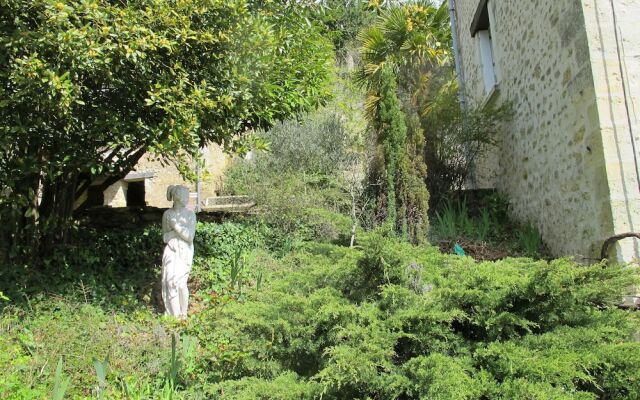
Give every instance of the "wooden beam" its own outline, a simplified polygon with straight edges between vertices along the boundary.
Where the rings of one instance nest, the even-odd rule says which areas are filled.
[[[480,0],[473,19],[471,24],[470,31],[472,38],[479,31],[489,29],[490,23],[488,9],[488,0]]]

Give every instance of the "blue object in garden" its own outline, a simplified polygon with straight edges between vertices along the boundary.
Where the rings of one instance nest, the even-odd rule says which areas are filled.
[[[454,251],[456,255],[460,256],[464,256],[466,255],[464,249],[457,243],[456,243],[453,248]]]

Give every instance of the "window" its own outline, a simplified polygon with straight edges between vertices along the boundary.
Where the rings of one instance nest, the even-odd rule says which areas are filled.
[[[472,37],[476,37],[478,43],[480,58],[480,64],[482,68],[482,73],[486,95],[492,94],[497,85],[498,77],[494,54],[494,44],[492,40],[491,27],[491,18],[489,5],[489,0],[480,0],[480,1],[471,26],[471,33]]]
[[[477,32],[476,37],[477,35],[480,51],[480,59],[482,67],[484,84],[485,84],[485,94],[489,94],[493,90],[496,85],[497,81],[495,70],[495,63],[493,53],[491,34],[490,30],[482,30]]]

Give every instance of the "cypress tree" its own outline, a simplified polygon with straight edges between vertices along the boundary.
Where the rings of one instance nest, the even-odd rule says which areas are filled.
[[[428,223],[427,213],[429,196],[424,181],[426,170],[422,157],[424,138],[419,124],[411,123],[409,127],[399,99],[395,74],[391,68],[385,67],[382,72],[377,96],[379,100],[372,125],[374,129],[379,150],[376,170],[373,171],[374,177],[382,185],[376,190],[378,215],[384,215],[384,221],[392,225],[396,231],[419,243],[425,239]]]
[[[396,77],[390,68],[385,68],[382,74],[380,93],[380,100],[377,119],[377,127],[378,141],[382,148],[384,163],[383,179],[386,198],[386,221],[397,228],[403,219],[401,215],[398,220],[398,184],[403,174],[401,170],[405,167],[405,145],[407,130],[404,114],[400,108],[400,102],[397,95]]]

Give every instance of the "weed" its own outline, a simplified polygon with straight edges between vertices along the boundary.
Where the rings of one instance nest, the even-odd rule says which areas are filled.
[[[532,257],[539,256],[542,242],[542,238],[540,232],[533,225],[528,224],[518,231],[517,236],[518,243],[520,248],[524,251],[526,255]]]
[[[181,360],[178,358],[177,353],[176,339],[175,334],[172,334],[171,339],[171,354],[169,366],[167,376],[167,380],[172,387],[175,387],[177,379],[177,376],[181,366]]]
[[[96,388],[96,394],[98,399],[103,399],[106,388],[106,378],[108,373],[109,363],[109,358],[108,356],[102,361],[95,358],[93,361],[95,369],[98,382],[98,386]]]
[[[234,288],[237,284],[239,292],[241,289],[241,273],[244,268],[245,264],[243,258],[243,252],[241,248],[237,248],[233,256],[230,261],[230,287]]]
[[[63,361],[61,357],[58,361],[55,372],[54,385],[52,393],[52,400],[62,400],[67,390],[68,386],[70,382],[70,377],[64,377],[62,369],[63,367]]]
[[[480,212],[480,217],[476,221],[475,229],[476,237],[479,241],[484,242],[488,239],[494,226],[491,214],[488,210],[483,208]]]
[[[438,236],[444,239],[452,239],[456,237],[458,233],[457,226],[457,219],[456,212],[451,202],[447,202],[441,211],[436,211],[436,223],[434,226]]]
[[[261,270],[259,270],[256,275],[256,290],[260,291],[262,286],[264,274],[265,273]]]

